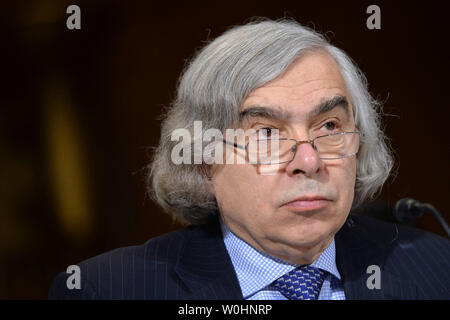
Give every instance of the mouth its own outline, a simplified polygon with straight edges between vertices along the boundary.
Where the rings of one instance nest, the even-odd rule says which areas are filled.
[[[303,196],[305,197],[300,197],[293,200],[284,204],[285,207],[291,210],[298,212],[318,210],[323,208],[327,206],[327,205],[332,201],[322,196]]]

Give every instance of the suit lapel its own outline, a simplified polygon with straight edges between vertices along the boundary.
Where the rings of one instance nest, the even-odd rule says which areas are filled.
[[[350,300],[359,299],[416,299],[417,289],[414,284],[402,282],[400,275],[396,274],[386,263],[386,259],[397,241],[397,227],[392,224],[381,224],[372,219],[350,215],[343,227],[335,236],[336,250],[336,263],[342,279],[346,298]],[[175,271],[183,283],[189,290],[188,294],[179,298],[192,300],[207,299],[234,300],[243,298],[239,283],[230,258],[223,242],[218,219],[203,227],[190,227],[176,266]],[[367,282],[372,273],[368,273],[367,268],[372,265],[379,266],[381,273],[381,289],[369,289]]]
[[[219,223],[217,219],[203,227],[190,227],[184,247],[179,259],[175,267],[175,271],[182,281],[190,289],[190,294],[181,298],[194,300],[201,299],[215,299],[226,300],[243,299],[239,283],[227,251],[223,242]]]

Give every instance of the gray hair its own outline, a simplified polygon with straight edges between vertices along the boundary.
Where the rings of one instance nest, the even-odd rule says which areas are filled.
[[[275,21],[265,19],[232,28],[205,46],[186,66],[179,80],[176,97],[169,108],[162,123],[160,143],[156,149],[149,167],[147,179],[149,191],[154,200],[181,222],[195,225],[204,224],[218,212],[216,200],[210,189],[209,174],[210,165],[204,164],[174,164],[171,160],[171,151],[177,142],[171,140],[171,133],[178,128],[184,128],[193,133],[193,121],[198,120],[202,121],[203,129],[216,128],[224,132],[226,128],[236,127],[239,122],[239,111],[244,101],[250,92],[283,74],[287,67],[307,52],[321,50],[328,53],[339,66],[354,108],[355,123],[363,135],[357,159],[357,170],[353,208],[375,195],[388,177],[393,165],[393,159],[380,123],[381,104],[372,98],[368,90],[366,78],[349,56],[342,50],[332,45],[320,34],[291,20],[286,19]]]

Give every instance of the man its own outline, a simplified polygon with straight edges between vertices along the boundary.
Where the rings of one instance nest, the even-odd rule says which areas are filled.
[[[118,249],[81,262],[81,289],[67,289],[67,273],[58,275],[50,291],[50,298],[63,299],[391,299],[450,299],[450,243],[445,239],[425,232],[350,214],[351,209],[374,195],[387,178],[392,166],[392,159],[379,126],[378,106],[368,92],[364,76],[343,51],[329,44],[321,35],[292,21],[261,20],[231,29],[202,49],[186,68],[179,82],[177,96],[163,122],[161,140],[150,167],[149,184],[156,201],[179,220],[191,225],[186,229],[151,239],[143,245]],[[214,161],[210,161],[203,150],[211,140],[195,132],[195,122],[201,123],[203,132],[215,130],[223,134],[223,138],[214,140]],[[172,134],[181,128],[192,134],[193,138],[179,142]],[[184,162],[175,161],[181,143]],[[185,158],[187,151],[194,153]]]

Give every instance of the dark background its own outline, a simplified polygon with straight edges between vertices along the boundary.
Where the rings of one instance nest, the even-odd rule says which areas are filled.
[[[448,7],[443,2],[377,1],[307,1],[273,2],[253,1],[196,3],[192,2],[83,1],[41,0],[37,1],[11,1],[0,5],[1,67],[0,124],[0,299],[45,299],[53,277],[69,265],[114,248],[142,243],[150,238],[181,227],[146,197],[144,175],[152,149],[159,140],[160,114],[173,98],[176,82],[186,60],[209,39],[216,37],[232,25],[240,24],[255,16],[278,18],[287,16],[326,34],[334,44],[344,49],[358,64],[369,79],[371,93],[385,104],[384,125],[397,159],[397,175],[388,180],[370,214],[392,221],[391,209],[395,201],[406,196],[433,203],[448,221],[450,217],[449,186],[450,173],[448,87],[449,68],[448,45]],[[72,3],[81,7],[81,30],[68,30],[66,9]],[[381,7],[381,30],[368,30],[366,9],[372,3]],[[444,234],[431,215],[426,214],[413,225],[438,234]]]

